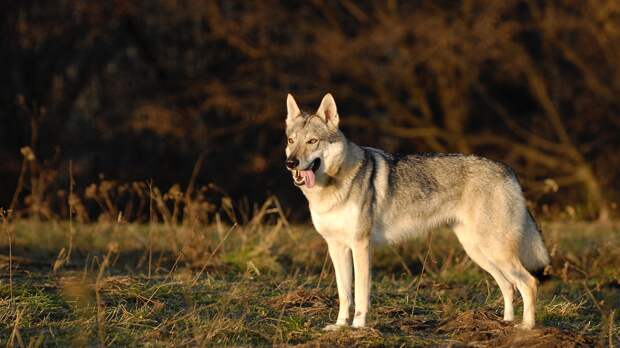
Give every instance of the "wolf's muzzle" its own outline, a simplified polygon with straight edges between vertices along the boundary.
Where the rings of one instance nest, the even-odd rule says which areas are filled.
[[[291,159],[287,159],[286,163],[286,167],[291,170],[295,169],[298,165],[299,164],[299,160],[295,158]]]

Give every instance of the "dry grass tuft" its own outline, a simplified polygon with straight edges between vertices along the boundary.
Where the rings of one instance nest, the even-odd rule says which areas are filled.
[[[285,310],[285,309],[298,315],[310,316],[320,314],[318,313],[329,311],[330,308],[337,305],[337,301],[330,297],[326,296],[324,292],[318,289],[296,289],[283,295],[277,296],[270,300],[270,304],[276,309]]]

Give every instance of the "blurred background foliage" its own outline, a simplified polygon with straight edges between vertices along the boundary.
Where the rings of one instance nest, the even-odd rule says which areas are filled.
[[[284,169],[284,126],[286,93],[291,92],[306,109],[313,112],[324,93],[331,92],[336,99],[345,133],[355,142],[397,152],[459,152],[480,154],[513,165],[537,214],[566,214],[591,219],[606,219],[615,214],[619,197],[620,133],[620,3],[616,0],[498,1],[465,0],[461,1],[212,1],[168,0],[138,1],[23,0],[2,2],[0,17],[0,207],[27,208],[41,215],[62,214],[62,203],[74,190],[82,196],[106,197],[110,182],[125,183],[116,193],[149,183],[162,188],[169,200],[210,182],[209,191],[253,203],[275,193],[294,220],[306,217],[305,201]],[[95,214],[116,205],[102,198],[82,208]]]

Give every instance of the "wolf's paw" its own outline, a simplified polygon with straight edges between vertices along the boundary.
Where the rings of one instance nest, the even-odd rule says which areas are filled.
[[[345,324],[331,324],[326,326],[321,330],[326,331],[335,331],[343,329],[347,327],[347,325]]]
[[[365,327],[366,315],[365,313],[357,312],[353,320],[352,325],[353,328],[363,328]]]
[[[365,324],[365,322],[353,322],[351,326],[353,328],[358,329],[362,329],[366,327]]]

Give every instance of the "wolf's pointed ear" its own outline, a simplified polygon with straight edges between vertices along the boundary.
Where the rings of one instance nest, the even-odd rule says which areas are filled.
[[[287,124],[291,122],[297,117],[301,114],[301,112],[295,100],[291,94],[289,93],[287,97],[287,116],[286,120]]]
[[[323,98],[321,103],[318,109],[316,114],[320,117],[330,126],[337,128],[339,123],[339,118],[335,101],[331,94],[327,93]]]

